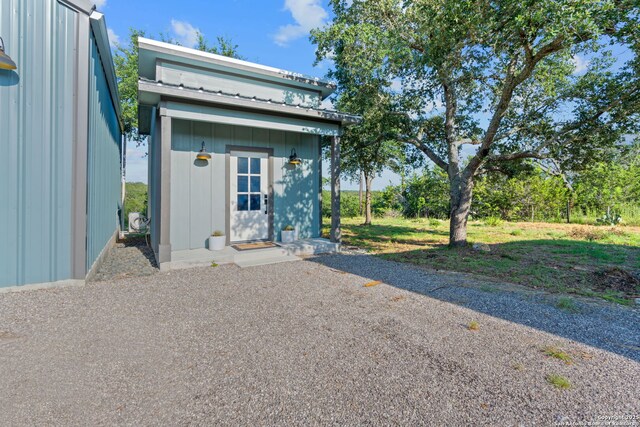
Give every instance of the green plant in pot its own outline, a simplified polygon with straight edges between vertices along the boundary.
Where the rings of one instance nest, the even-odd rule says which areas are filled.
[[[214,251],[218,251],[224,249],[226,242],[226,238],[223,232],[219,230],[215,230],[211,235],[208,240],[209,245],[209,250]]]
[[[295,227],[291,225],[287,225],[282,229],[281,234],[281,242],[284,243],[290,243],[294,241],[295,239]]]

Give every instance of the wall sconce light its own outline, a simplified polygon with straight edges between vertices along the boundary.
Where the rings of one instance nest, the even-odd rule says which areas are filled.
[[[301,164],[302,161],[298,156],[294,147],[291,151],[291,155],[289,157],[289,164],[293,165],[297,165]]]
[[[15,63],[10,57],[10,56],[5,53],[5,49],[4,42],[2,38],[0,38],[0,69],[13,70],[15,70],[17,67]]]
[[[211,159],[211,154],[208,153],[205,148],[205,144],[203,140],[201,150],[197,153],[196,158],[197,160],[201,160],[208,161]]]

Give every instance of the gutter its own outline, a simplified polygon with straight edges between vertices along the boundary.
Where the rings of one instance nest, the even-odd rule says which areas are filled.
[[[98,51],[106,76],[110,93],[118,119],[121,132],[124,132],[124,125],[122,119],[121,107],[118,89],[117,79],[113,62],[113,58],[109,42],[106,20],[103,14],[94,10],[90,15],[90,21],[92,30],[95,38]]]
[[[140,77],[138,90],[142,92],[153,93],[161,96],[192,100],[232,107],[240,107],[244,108],[297,116],[336,123],[340,123],[345,126],[360,123],[363,119],[358,116],[331,110],[326,110],[298,105],[293,105],[275,101],[247,97],[239,95],[226,94],[220,91],[211,91],[200,88],[189,88],[182,85],[169,84],[158,81],[149,81]]]

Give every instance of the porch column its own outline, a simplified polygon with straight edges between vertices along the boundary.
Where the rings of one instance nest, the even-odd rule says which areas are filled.
[[[171,144],[172,126],[171,117],[160,115],[160,170],[159,174],[160,178],[160,207],[160,223],[158,228],[160,232],[158,250],[158,264],[171,261],[170,223],[171,205]]]
[[[340,136],[333,136],[331,143],[331,222],[330,241],[337,243],[341,243],[340,212]]]

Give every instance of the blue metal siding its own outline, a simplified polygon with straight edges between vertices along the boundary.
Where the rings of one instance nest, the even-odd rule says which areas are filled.
[[[30,0],[1,0],[0,5],[0,35],[4,40],[7,52],[17,63],[18,69],[14,71],[0,70],[0,216],[0,287],[64,280],[71,278],[71,195],[74,124],[75,46],[78,14],[54,1]]]
[[[89,270],[116,231],[118,224],[118,212],[121,207],[121,134],[116,109],[111,98],[105,73],[94,37],[92,32],[90,46],[89,87],[89,128],[87,178],[87,251],[86,266]]]

